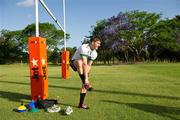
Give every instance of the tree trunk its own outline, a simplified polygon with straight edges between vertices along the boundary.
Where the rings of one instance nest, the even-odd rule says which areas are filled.
[[[125,58],[125,62],[128,62],[129,57],[128,52],[129,51],[125,51],[124,54]]]

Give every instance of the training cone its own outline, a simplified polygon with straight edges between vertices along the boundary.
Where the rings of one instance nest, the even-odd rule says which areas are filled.
[[[22,112],[26,112],[27,108],[22,104],[17,108],[17,112],[22,113]]]
[[[34,101],[32,101],[28,104],[29,112],[38,112],[38,109],[36,107],[36,102]]]

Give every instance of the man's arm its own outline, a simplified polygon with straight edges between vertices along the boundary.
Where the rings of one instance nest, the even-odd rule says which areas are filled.
[[[88,63],[88,74],[89,74],[91,67],[91,66],[93,62],[93,61],[90,60]]]
[[[89,67],[87,66],[89,66],[87,61],[87,57],[83,57],[82,60],[82,65],[83,71],[85,78],[85,82],[89,83],[88,78]]]

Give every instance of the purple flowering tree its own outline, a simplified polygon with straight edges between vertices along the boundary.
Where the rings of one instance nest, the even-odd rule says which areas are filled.
[[[121,51],[124,55],[125,60],[128,61],[129,57],[129,52],[133,55],[134,61],[140,61],[141,54],[147,50],[147,37],[148,32],[158,21],[160,17],[160,14],[151,13],[136,11],[132,11],[124,13],[121,12],[117,15],[99,22],[94,28],[92,35],[99,35],[102,39],[102,45],[101,50],[107,50],[112,52],[112,53]]]

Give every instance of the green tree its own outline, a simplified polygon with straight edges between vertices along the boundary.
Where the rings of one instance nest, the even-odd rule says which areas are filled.
[[[118,59],[121,55],[117,56],[116,52],[119,53],[124,53],[124,57],[127,62],[129,58],[129,52],[130,54],[131,52],[134,57],[134,61],[140,61],[142,56],[142,53],[147,53],[147,32],[158,22],[160,18],[160,14],[152,13],[148,13],[144,11],[141,12],[136,10],[137,11],[132,11],[123,13],[121,12],[116,16],[103,20],[97,23],[94,27],[92,32],[90,33],[93,35],[97,35],[101,36],[102,40],[102,44],[100,49],[100,53],[101,51],[105,53],[104,51],[109,50],[107,51],[111,50],[111,54],[107,56],[112,57],[114,57],[115,54]]]
[[[168,20],[163,20],[158,23],[154,28],[149,31],[148,41],[149,43],[148,50],[149,50],[151,54],[151,58],[156,59],[162,54],[163,54],[164,51],[174,52],[180,51],[180,23],[179,19],[175,18],[173,19]]]
[[[57,47],[52,51],[48,51],[48,62],[50,62],[54,64],[58,64],[60,61],[60,57],[61,57],[59,53],[60,53],[60,51]]]
[[[21,30],[14,31],[2,30],[0,33],[0,63],[12,62],[17,61],[24,60],[22,61],[27,62],[28,60],[28,37],[35,36],[35,24],[30,24],[32,25],[28,25],[25,29]],[[39,25],[40,31],[40,35],[41,37],[45,37],[47,42],[47,49],[48,51],[52,51],[58,47],[59,46],[63,44],[63,40],[64,34],[62,30],[57,30],[55,26],[53,24],[47,23],[40,23]],[[67,39],[69,38],[69,34],[67,34]],[[52,52],[47,52],[50,53]]]
[[[121,30],[119,31],[118,35],[122,38],[127,41],[126,44],[129,49],[133,54],[134,56],[134,60],[140,61],[140,59],[142,52],[146,52],[147,42],[147,34],[149,30],[150,30],[156,25],[160,18],[160,14],[152,13],[148,13],[144,11],[140,12],[141,11],[132,11],[130,12],[129,12],[124,13],[128,16],[129,20],[133,27],[133,29]]]
[[[23,55],[23,53],[20,48],[19,46],[19,42],[17,41],[16,41],[15,37],[17,37],[13,35],[10,31],[6,30],[1,30],[0,33],[0,64],[10,63],[20,61]]]
[[[49,50],[54,49],[58,46],[62,45],[63,44],[64,32],[61,30],[57,30],[57,29],[53,24],[47,23],[41,23],[39,24],[40,36],[46,38],[47,44],[47,49]],[[28,37],[35,36],[35,24],[30,24],[32,25],[28,25],[24,30],[23,28],[21,36],[21,41],[22,41],[24,46],[26,47],[23,47],[27,49],[27,41]],[[69,37],[69,34],[66,35],[68,40]]]

